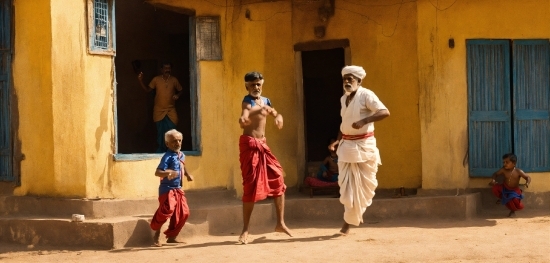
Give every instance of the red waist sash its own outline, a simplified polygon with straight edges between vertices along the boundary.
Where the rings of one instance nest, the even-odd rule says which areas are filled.
[[[348,135],[342,134],[342,139],[347,140],[357,140],[366,138],[374,136],[374,132],[370,132],[365,134],[352,135]]]

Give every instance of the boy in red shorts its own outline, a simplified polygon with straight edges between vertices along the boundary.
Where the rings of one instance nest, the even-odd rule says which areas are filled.
[[[531,181],[530,176],[526,174],[520,169],[516,167],[517,157],[511,153],[503,155],[503,167],[497,171],[492,176],[492,180],[489,184],[493,186],[492,191],[495,196],[499,198],[496,204],[501,203],[507,207],[510,211],[508,217],[512,217],[515,216],[515,211],[523,209],[524,205],[520,202],[523,197],[522,191],[519,187],[520,178],[524,178],[526,182],[525,186],[528,187]],[[503,183],[497,183],[495,179],[500,176],[504,177]]]

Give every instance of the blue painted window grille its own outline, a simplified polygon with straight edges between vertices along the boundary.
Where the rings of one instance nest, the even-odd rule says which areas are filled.
[[[517,166],[527,172],[539,172],[550,171],[550,40],[467,40],[468,105],[469,157],[470,176],[488,177],[501,167],[501,156],[506,153],[513,152],[518,156]]]
[[[109,31],[110,29],[109,24],[110,16],[109,5],[108,0],[95,0],[94,3],[94,32],[93,37],[94,39],[93,44],[95,48],[107,50],[109,49]]]

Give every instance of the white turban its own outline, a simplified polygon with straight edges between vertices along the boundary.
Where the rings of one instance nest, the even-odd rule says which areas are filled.
[[[347,74],[351,74],[361,79],[363,79],[366,75],[366,73],[362,66],[357,66],[351,65],[353,66],[346,66],[343,68],[341,73],[342,75],[343,76]]]

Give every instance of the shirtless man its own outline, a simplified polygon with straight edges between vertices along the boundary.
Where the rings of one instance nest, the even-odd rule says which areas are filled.
[[[264,82],[262,74],[258,72],[250,72],[245,75],[245,87],[249,94],[244,97],[242,104],[242,113],[239,119],[239,123],[243,131],[239,141],[240,159],[243,182],[243,229],[238,241],[242,244],[248,244],[249,224],[250,218],[254,207],[254,203],[269,197],[273,197],[277,215],[277,223],[275,228],[275,232],[282,232],[292,236],[289,230],[284,223],[284,195],[286,188],[283,177],[283,170],[280,164],[275,157],[266,143],[265,132],[266,120],[268,115],[272,115],[275,119],[275,124],[280,130],[283,126],[283,117],[272,106],[271,101],[267,98],[261,96],[263,82]]]
[[[525,186],[528,187],[531,181],[530,176],[526,174],[520,169],[516,167],[517,157],[511,153],[503,155],[503,167],[497,171],[492,176],[492,181],[488,184],[492,185],[492,192],[499,199],[496,204],[500,203],[506,206],[510,210],[508,217],[515,217],[515,211],[523,209],[524,205],[520,202],[523,198],[522,191],[519,187],[520,178],[524,178],[526,182]],[[496,182],[496,178],[503,175],[504,179],[502,184]]]

